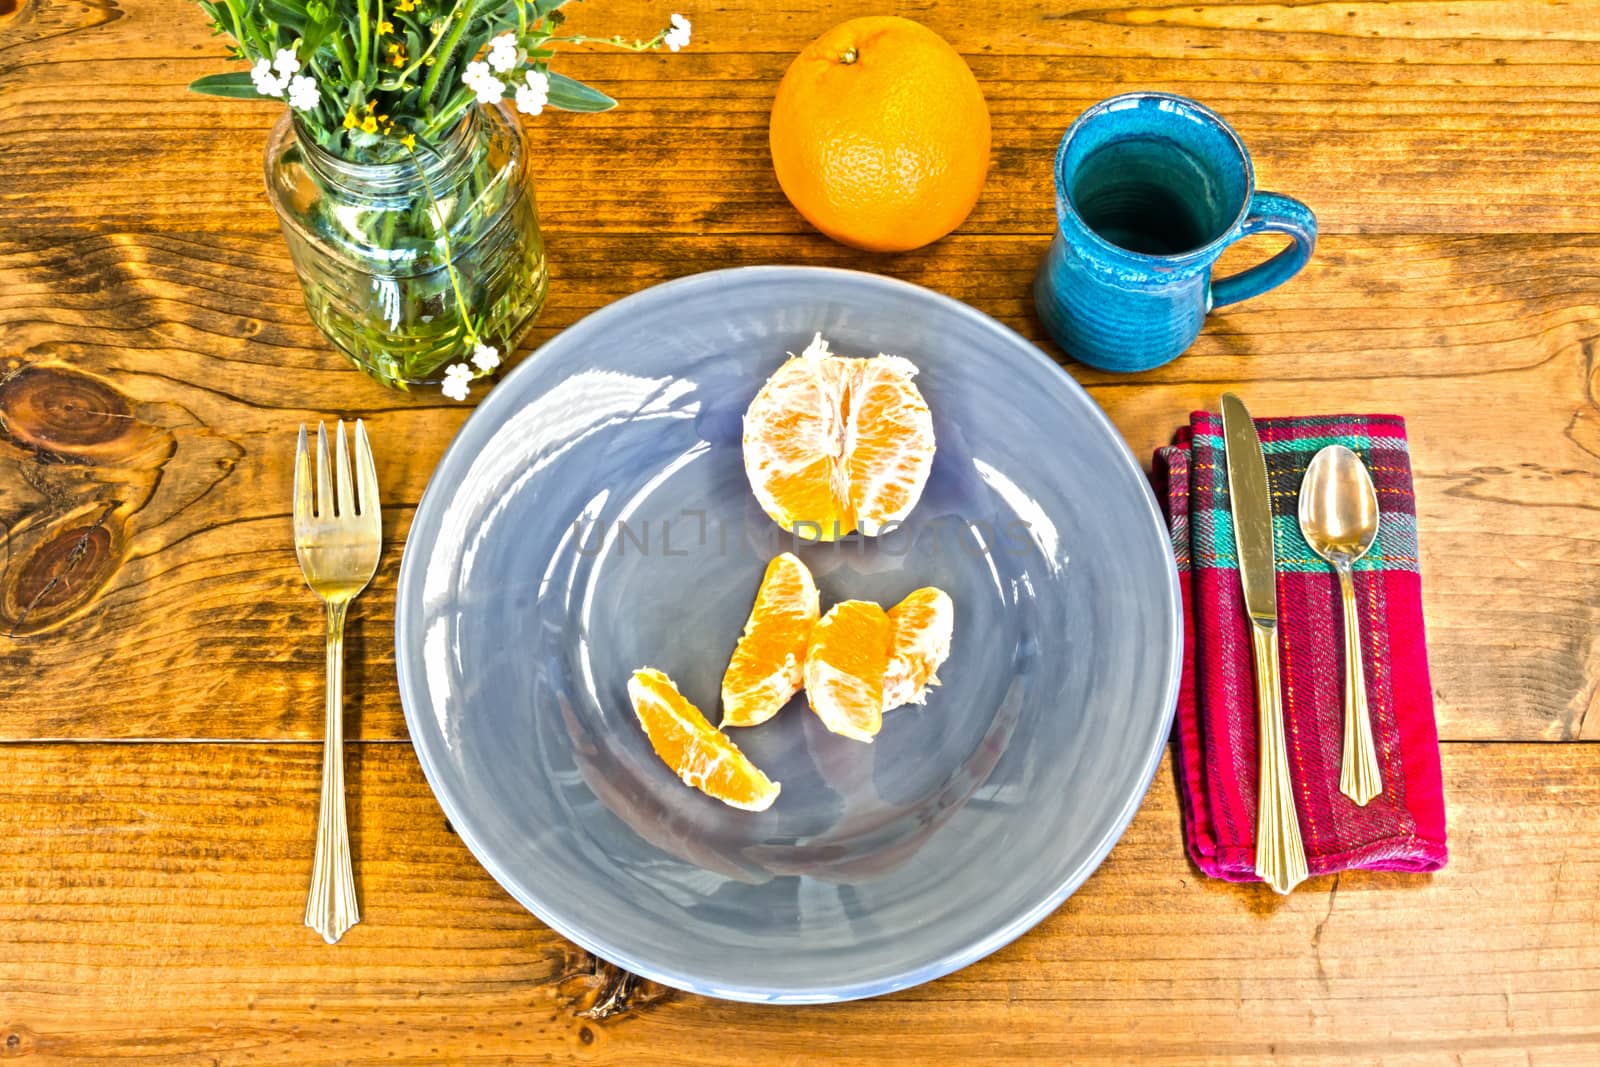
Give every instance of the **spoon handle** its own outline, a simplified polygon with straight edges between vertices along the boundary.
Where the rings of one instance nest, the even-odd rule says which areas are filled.
[[[1343,605],[1346,671],[1343,735],[1344,739],[1339,790],[1358,805],[1364,806],[1383,791],[1380,769],[1376,753],[1366,695],[1359,616],[1350,567],[1346,562],[1336,566],[1340,581]]]

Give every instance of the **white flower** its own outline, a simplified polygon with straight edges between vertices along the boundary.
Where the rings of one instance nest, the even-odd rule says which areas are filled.
[[[498,350],[494,347],[480,342],[476,345],[472,359],[473,364],[481,370],[486,372],[495,369],[501,362]]]
[[[472,86],[476,94],[477,102],[481,104],[492,104],[499,101],[504,97],[505,85],[496,78],[489,77],[478,82]]]
[[[663,37],[663,41],[673,53],[690,43],[691,23],[679,13],[672,13],[670,21],[672,26]]]
[[[308,110],[316,108],[319,102],[319,90],[313,78],[302,75],[296,75],[288,83],[288,101],[290,106],[301,110]]]
[[[504,96],[505,85],[491,73],[488,64],[481,61],[473,61],[467,65],[462,77],[463,82],[476,93],[477,101],[482,104],[489,104],[497,102]]]
[[[516,88],[516,108],[527,115],[539,115],[548,102],[549,78],[544,71],[530,70],[525,74],[525,84]]]
[[[273,73],[271,62],[265,58],[260,58],[251,70],[250,74],[257,91],[262,95],[276,97],[284,95],[285,82]]]
[[[286,82],[302,68],[293,48],[286,48],[277,50],[273,67],[281,81]]]
[[[508,72],[517,65],[518,59],[516,38],[513,33],[507,32],[498,36],[491,41],[487,57],[488,65],[498,72],[503,73]]]
[[[446,368],[444,380],[442,384],[442,391],[447,398],[457,401],[465,401],[469,393],[469,384],[474,376],[471,370],[465,363],[455,363]]]

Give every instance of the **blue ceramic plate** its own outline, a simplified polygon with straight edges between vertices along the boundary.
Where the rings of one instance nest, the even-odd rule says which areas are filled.
[[[885,277],[829,269],[777,267],[716,271],[657,286],[597,312],[552,340],[495,388],[450,445],[417,511],[403,558],[397,608],[397,662],[406,718],[421,764],[449,819],[479,860],[512,895],[562,935],[630,971],[693,992],[747,1001],[818,1002],[877,995],[944,975],[1001,947],[1053,911],[1100,863],[1136,812],[1159,761],[1176,698],[1181,650],[1178,585],[1165,530],[1144,475],[1103,413],[1069,377],[1021,337],[958,301]],[[881,538],[799,546],[828,604],[849,597],[891,603],[918,586],[936,584],[955,598],[954,649],[925,705],[893,711],[870,746],[828,733],[800,697],[768,724],[734,733],[743,750],[783,787],[775,805],[759,815],[731,809],[683,785],[652,753],[625,695],[630,672],[644,664],[664,669],[715,722],[720,678],[770,556],[796,546],[758,507],[741,468],[741,414],[768,374],[820,330],[842,355],[900,354],[913,360],[934,416],[938,450],[925,495],[902,529]]]

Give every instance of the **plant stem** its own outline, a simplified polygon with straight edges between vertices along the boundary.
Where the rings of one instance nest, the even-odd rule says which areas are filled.
[[[426,60],[440,44],[443,36],[434,36],[428,45],[416,59],[398,75],[393,83],[379,87],[388,90],[393,90],[401,87],[411,75],[417,72],[424,64]],[[451,18],[454,14],[453,8]]]
[[[383,221],[379,238],[379,246],[386,249],[393,249],[395,232],[397,225],[397,214],[393,212],[386,212]]]
[[[353,80],[355,75],[353,58],[350,53],[349,44],[342,34],[335,33],[332,38],[333,46],[338,57],[346,80]]]
[[[608,38],[596,38],[583,35],[561,36],[550,36],[547,42],[557,42],[577,45],[588,44],[599,44],[633,52],[641,52],[655,49],[664,38],[666,31],[662,30],[649,40],[636,40],[630,43],[616,37]]]
[[[233,28],[233,35],[236,41],[242,46],[246,45],[249,39],[241,27],[241,12],[239,6],[240,0],[226,0],[226,5]]]
[[[461,0],[452,11],[451,18],[457,20],[447,37],[444,46],[421,90],[421,100],[426,101],[431,100],[439,79],[449,64],[453,52],[472,16],[472,0],[465,0],[466,10],[461,12]]]
[[[445,256],[445,266],[457,303],[460,320],[466,332],[468,341],[474,344],[478,343],[478,339],[454,264],[449,239],[449,226],[435,197],[426,174],[414,151],[407,148],[431,207],[433,219]]]
[[[358,0],[358,18],[360,30],[359,39],[359,46],[360,50],[358,60],[357,79],[365,85],[368,57],[370,30],[368,15],[368,0]]]
[[[476,102],[475,92],[464,88],[445,101],[440,111],[429,123],[422,132],[424,139],[431,139],[452,125],[456,118]]]

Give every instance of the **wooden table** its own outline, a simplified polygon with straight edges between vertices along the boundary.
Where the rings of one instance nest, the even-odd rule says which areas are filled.
[[[628,292],[705,268],[774,262],[846,265],[906,278],[960,297],[1040,341],[1027,283],[1052,227],[1049,159],[1064,125],[1091,101],[1135,85],[1190,94],[1220,109],[1253,146],[1262,186],[1298,194],[1318,211],[1324,236],[1311,268],[1281,290],[1215,317],[1190,355],[1156,372],[1120,379],[1068,364],[1143,456],[1225,388],[1241,389],[1258,414],[1397,409],[1408,417],[1414,447],[1431,655],[1450,817],[1452,863],[1434,877],[1353,873],[1311,881],[1289,898],[1203,879],[1183,859],[1173,780],[1164,767],[1136,821],[1099,872],[1057,913],[1007,949],[942,981],[875,1001],[803,1010],[734,1006],[633,982],[544,929],[489,878],[447,826],[406,740],[391,647],[395,578],[411,511],[466,407],[388,392],[349,368],[309,325],[259,172],[273,107],[197,98],[183,86],[224,64],[197,8],[159,0],[0,0],[0,742],[0,1055],[184,1062],[546,1059],[639,1064],[1110,1059],[1497,1064],[1600,1063],[1600,551],[1600,2],[1519,0],[1121,5],[1049,0],[901,4],[967,55],[994,114],[994,165],[984,197],[959,233],[925,250],[889,258],[851,252],[809,231],[779,193],[765,148],[768,102],[792,53],[855,9],[788,0],[731,0],[691,7],[695,43],[679,56],[571,53],[560,66],[625,101],[606,116],[544,115],[529,127],[554,278],[535,343]],[[364,921],[333,949],[300,925],[317,802],[323,686],[321,620],[289,548],[292,432],[303,420],[364,417],[379,449],[389,551],[351,623],[347,680],[350,810]],[[575,28],[649,32],[668,9],[636,0],[596,0],[573,11]]]

